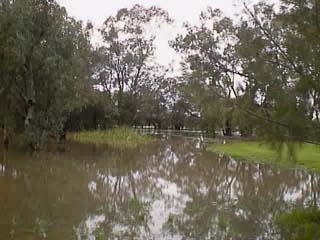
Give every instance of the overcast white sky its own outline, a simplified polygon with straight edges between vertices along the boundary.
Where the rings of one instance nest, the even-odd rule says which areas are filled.
[[[179,60],[179,59],[176,53],[168,45],[168,41],[174,39],[177,33],[181,32],[182,23],[186,21],[197,25],[200,12],[210,6],[214,8],[220,8],[226,15],[231,17],[241,11],[243,0],[57,0],[61,5],[65,6],[70,15],[85,22],[90,20],[97,28],[102,26],[102,24],[107,17],[111,15],[115,15],[119,9],[132,6],[135,4],[140,4],[148,7],[154,5],[161,7],[169,12],[171,18],[175,19],[175,23],[170,27],[166,27],[162,28],[157,38],[156,43],[157,50],[156,55],[156,59],[160,64],[167,65],[175,60],[175,66]],[[256,0],[249,0],[250,3],[258,1]]]

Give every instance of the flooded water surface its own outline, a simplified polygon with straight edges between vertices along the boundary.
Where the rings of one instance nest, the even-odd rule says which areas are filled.
[[[134,150],[122,151],[88,145],[69,143],[57,150],[30,154],[11,150],[7,152],[1,151],[0,162],[0,239],[32,240],[36,239],[62,240],[66,239],[85,240],[118,239],[233,239],[280,239],[272,222],[276,215],[293,208],[314,205],[319,206],[320,174],[298,170],[292,170],[269,165],[253,164],[237,161],[221,156],[204,152],[196,141],[176,137],[161,140],[149,146]]]

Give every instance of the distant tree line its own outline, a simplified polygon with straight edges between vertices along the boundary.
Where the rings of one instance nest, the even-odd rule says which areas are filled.
[[[99,47],[92,45],[91,36],[95,30],[91,23],[85,24],[68,16],[66,10],[53,0],[0,0],[0,124],[4,141],[16,134],[23,136],[24,141],[35,148],[49,139],[63,137],[65,131],[75,131],[111,127],[117,125],[139,126],[148,125],[158,129],[169,128],[180,130],[186,127],[201,129],[213,134],[220,129],[224,135],[230,135],[237,130],[244,136],[258,135],[271,142],[309,142],[317,144],[319,139],[320,81],[320,0],[281,0],[278,7],[261,2],[253,6],[244,5],[240,20],[236,22],[224,16],[220,10],[209,8],[200,14],[200,26],[184,25],[186,31],[169,44],[182,56],[182,74],[174,78],[169,66],[161,66],[155,62],[155,42],[158,27],[174,22],[166,11],[157,7],[146,8],[139,5],[119,10],[115,16],[108,17],[99,31],[103,41]]]

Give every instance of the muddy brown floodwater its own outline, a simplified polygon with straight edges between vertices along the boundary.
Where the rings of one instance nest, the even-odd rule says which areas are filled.
[[[280,239],[273,224],[274,217],[281,212],[310,205],[320,205],[319,197],[320,189],[320,174],[299,170],[295,170],[260,164],[252,164],[205,152],[196,140],[188,140],[178,137],[172,137],[167,139],[163,139],[149,146],[132,151],[118,151],[102,147],[69,143],[57,150],[32,154],[10,150],[6,153],[1,149],[0,162],[0,239],[34,240],[41,239],[57,240],[146,239],[220,239]]]

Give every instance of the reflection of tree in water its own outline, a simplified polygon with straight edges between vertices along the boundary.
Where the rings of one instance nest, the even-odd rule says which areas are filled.
[[[1,237],[7,239],[32,237],[36,239],[64,239],[68,238],[89,239],[95,236],[99,239],[269,239],[277,236],[271,222],[277,213],[296,207],[300,207],[308,205],[319,206],[320,178],[318,174],[295,170],[288,170],[262,165],[239,162],[209,154],[202,153],[194,147],[196,143],[178,138],[166,141],[160,141],[156,144],[133,151],[118,151],[86,145],[69,145],[64,153],[42,153],[36,156],[27,156],[9,152],[0,164],[0,229]]]
[[[98,171],[96,178],[92,183],[93,184],[92,195],[97,199],[104,200],[102,212],[106,218],[99,228],[98,233],[103,235],[107,239],[153,239],[152,233],[150,227],[154,225],[152,213],[154,207],[153,204],[158,200],[163,200],[168,206],[172,198],[166,197],[163,191],[164,186],[158,183],[165,177],[164,173],[170,172],[171,162],[178,158],[171,149],[171,145],[166,143],[159,143],[156,148],[146,149],[141,149],[137,152],[120,154],[118,153],[109,155],[108,159],[109,163],[107,167],[97,166]],[[82,232],[87,232],[85,228]],[[162,226],[156,226],[160,229]]]
[[[150,201],[146,200],[147,193],[154,193],[158,191],[150,181],[154,180],[150,177],[150,173],[146,169],[154,162],[148,161],[154,157],[141,149],[130,153],[112,152],[108,157],[109,164],[106,166],[97,166],[97,173],[96,178],[93,182],[95,187],[91,191],[94,197],[102,202],[100,211],[106,216],[105,220],[100,226],[99,231],[103,233],[104,239],[134,239],[138,237],[150,238],[150,230],[148,225],[151,220],[150,211]]]
[[[314,174],[308,174],[302,171],[297,170],[293,171],[275,168],[264,165],[253,165],[220,157],[215,160],[209,155],[204,154],[192,162],[180,161],[176,164],[176,168],[172,173],[171,179],[176,182],[183,192],[187,193],[191,200],[188,202],[182,214],[172,214],[168,219],[164,228],[168,233],[182,235],[187,239],[268,239],[277,237],[272,226],[273,219],[276,214],[293,206],[302,206],[311,204],[319,206],[319,194],[320,188],[319,181],[319,177]]]
[[[130,216],[135,214],[147,222],[148,216],[146,212],[147,206],[136,197],[130,198],[131,194],[135,196],[135,176],[146,163],[145,159],[152,159],[152,152],[158,152],[153,147],[126,153],[109,150],[105,153],[102,149],[97,149],[93,146],[77,145],[72,146],[63,153],[20,154],[15,152],[9,152],[6,161],[2,160],[1,165],[6,170],[1,170],[0,180],[1,192],[5,191],[0,198],[1,205],[0,210],[0,237],[6,239],[15,238],[22,238],[26,236],[53,239],[61,239],[70,238],[75,235],[75,229],[80,223],[101,212],[101,209],[108,209],[107,206],[113,206]],[[103,173],[109,173],[114,176],[114,182],[110,182],[113,191],[106,191],[105,198],[94,193],[90,183],[99,176],[96,187],[99,191],[100,184],[108,185],[107,179],[103,179]],[[140,216],[140,211],[146,216]],[[138,225],[132,223],[132,227]],[[120,221],[118,218],[113,221]]]

